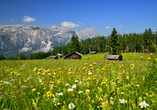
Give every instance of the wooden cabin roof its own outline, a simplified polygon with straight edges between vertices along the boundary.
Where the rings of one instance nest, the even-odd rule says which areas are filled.
[[[65,59],[75,53],[79,55],[80,56],[81,56],[83,55],[78,52],[74,52],[70,54],[65,57]]]
[[[122,60],[122,55],[108,55],[104,58],[110,60],[119,60],[117,59]]]

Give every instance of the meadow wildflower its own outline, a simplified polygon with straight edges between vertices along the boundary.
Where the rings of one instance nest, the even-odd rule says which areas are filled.
[[[150,56],[153,56],[153,53],[150,53]]]
[[[32,84],[31,87],[32,88],[33,88]]]
[[[47,91],[49,92],[46,92],[46,97],[51,97],[51,91]]]
[[[143,56],[140,56],[140,59],[143,59]]]
[[[124,95],[126,93],[122,92],[120,94]]]
[[[84,93],[83,92],[83,91],[79,91],[78,94]]]
[[[68,91],[68,92],[72,92],[73,90],[73,88],[69,88]]]
[[[33,87],[32,92],[36,91],[35,87],[34,89]]]
[[[69,84],[68,83],[64,86],[67,87]]]
[[[75,108],[75,105],[72,103],[71,102],[68,106],[70,110],[71,109]]]
[[[78,82],[78,80],[75,80],[75,82]]]
[[[73,85],[72,87],[73,89],[76,88],[76,85]]]
[[[24,70],[22,69],[24,68],[20,68],[20,71]]]
[[[87,88],[86,93],[89,93],[91,91],[88,89]]]
[[[58,102],[57,105],[60,105],[62,103]]]
[[[130,64],[131,67],[134,67],[134,64]]]
[[[56,103],[58,99],[56,97],[55,99],[54,97],[53,102]]]
[[[96,62],[93,62],[93,65],[96,65]]]
[[[93,73],[89,72],[88,75],[91,75]]]
[[[102,102],[99,100],[98,101],[101,105]]]
[[[37,92],[38,95],[40,95],[40,92]]]
[[[38,69],[39,72],[41,72],[41,69]]]
[[[58,93],[59,96],[62,96],[64,94],[62,93]]]
[[[139,87],[138,83],[137,85],[136,83],[136,87]]]
[[[52,84],[55,82],[51,81],[49,82]]]
[[[97,79],[95,78],[94,76],[93,80]]]
[[[148,56],[148,60],[151,60],[150,56],[149,58]]]
[[[105,84],[106,82],[103,81],[102,83],[101,81],[101,85]]]
[[[119,99],[120,103],[124,103],[123,104],[127,102],[123,99]]]
[[[145,107],[146,109],[146,106],[150,106],[144,101],[142,102],[138,105],[142,107],[141,108]]]
[[[119,77],[115,78],[118,80],[119,80]]]

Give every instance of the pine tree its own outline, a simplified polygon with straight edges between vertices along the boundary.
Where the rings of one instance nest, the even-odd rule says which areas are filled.
[[[108,44],[110,47],[110,49],[108,50],[110,54],[117,55],[115,54],[120,54],[120,48],[121,50],[120,45],[118,38],[117,32],[115,28],[113,28],[113,30],[110,36],[110,40],[109,40]]]
[[[80,52],[80,46],[78,38],[78,36],[74,36],[74,34],[71,38],[69,45],[70,48],[69,49],[70,53],[75,51]]]

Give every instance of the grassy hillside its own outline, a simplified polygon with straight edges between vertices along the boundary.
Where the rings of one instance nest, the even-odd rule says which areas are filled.
[[[156,86],[157,82],[157,61],[152,59],[157,57],[154,53],[153,58],[149,54],[143,53],[123,53],[124,61],[108,61],[103,58],[107,53],[102,53],[94,55],[83,55],[81,60],[69,60],[61,59],[53,60],[49,58],[40,60],[10,60],[0,61],[0,102],[1,104],[0,109],[10,109],[14,110],[21,109],[46,110],[44,109],[65,110],[69,110],[70,108],[80,110],[87,110],[91,109],[96,110],[129,110],[131,109],[136,110],[140,110],[142,104],[146,106],[143,102],[144,101],[149,105],[145,109],[155,110],[157,107],[157,90]],[[140,56],[145,57],[141,62]],[[151,60],[148,60],[148,57],[152,58]]]
[[[150,57],[151,57],[150,54],[151,53],[123,53],[121,54],[123,57],[123,61],[141,61],[140,56],[143,56],[143,60],[147,60],[149,56]],[[94,55],[87,54],[89,55],[83,55],[81,59],[84,60],[104,60],[106,59],[104,57],[109,54],[107,53],[98,53]],[[153,56],[153,58],[156,58],[157,56],[155,53]],[[50,57],[48,57],[44,59],[48,59],[49,61]]]

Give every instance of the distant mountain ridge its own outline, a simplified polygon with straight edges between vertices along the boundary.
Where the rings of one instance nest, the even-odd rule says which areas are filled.
[[[85,39],[94,37],[101,36],[101,33],[95,31],[97,30],[94,28],[88,28],[86,29],[85,29],[81,31],[77,31],[76,29],[75,33],[76,31],[76,36],[77,34],[79,38],[85,40]]]
[[[36,52],[42,51],[43,52],[48,52],[48,51],[53,49],[53,47],[67,44],[70,40],[72,35],[78,35],[80,40],[83,39],[85,39],[91,37],[96,37],[101,34],[95,31],[95,28],[87,29],[77,32],[79,31],[73,31],[67,28],[66,28],[59,26],[52,26],[52,27],[48,29],[46,28],[42,28],[38,26],[34,25],[25,25],[21,24],[23,25],[4,25],[0,26],[0,54],[4,55],[6,57],[13,56],[15,57],[17,53],[22,53],[27,56],[31,53]]]

